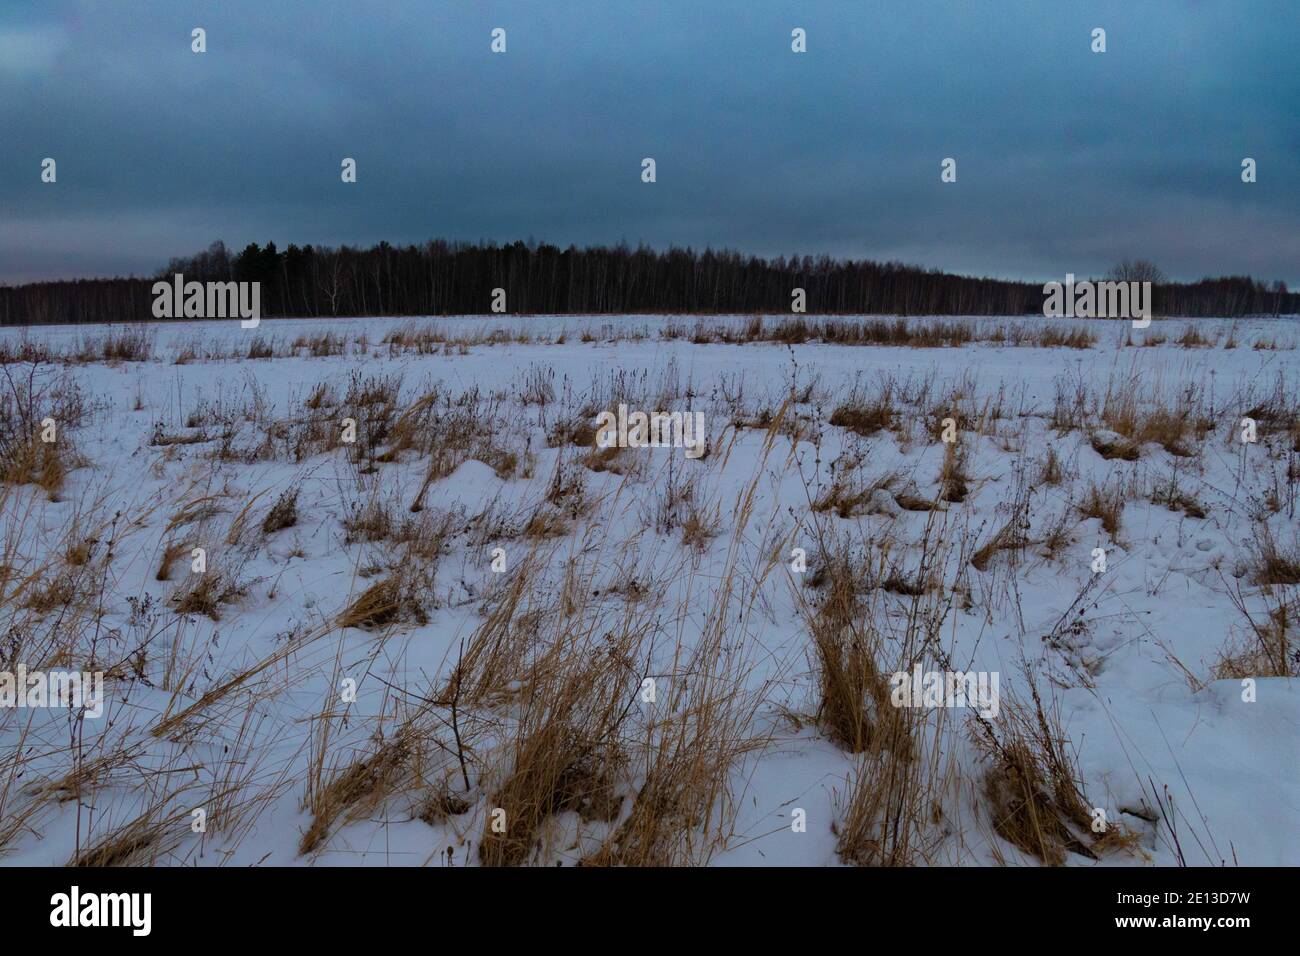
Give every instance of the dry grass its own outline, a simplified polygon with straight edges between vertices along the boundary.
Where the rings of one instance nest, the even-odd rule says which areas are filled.
[[[201,614],[215,621],[221,620],[222,607],[233,603],[246,593],[246,586],[240,583],[228,572],[212,569],[199,573],[191,572],[168,600],[177,614]]]
[[[0,346],[24,405],[4,408],[12,470],[0,485],[6,536],[0,544],[0,662],[102,663],[115,701],[144,681],[171,697],[135,734],[122,724],[56,773],[38,762],[67,741],[33,738],[2,713],[7,753],[0,753],[0,850],[28,847],[71,804],[118,807],[79,836],[75,861],[87,866],[160,863],[236,849],[264,808],[305,776],[309,821],[298,850],[321,853],[348,824],[420,819],[483,865],[676,865],[705,863],[733,842],[739,786],[772,740],[770,711],[813,726],[846,754],[849,786],[834,796],[836,855],[854,865],[910,865],[943,861],[963,840],[957,815],[973,792],[1000,845],[1051,865],[1131,845],[1127,831],[1092,834],[1089,802],[1053,703],[1006,704],[996,727],[972,720],[987,772],[964,782],[947,758],[965,745],[949,712],[892,706],[889,675],[917,663],[944,662],[944,641],[971,621],[947,617],[953,603],[989,621],[1015,620],[1023,549],[1063,554],[1079,515],[1098,518],[1111,537],[1152,517],[1184,529],[1147,502],[1231,524],[1258,499],[1257,452],[1275,467],[1274,501],[1239,578],[1242,621],[1211,666],[1214,677],[1292,676],[1300,549],[1277,531],[1293,518],[1285,488],[1300,481],[1288,451],[1296,439],[1293,389],[1208,402],[1195,388],[1168,399],[1148,381],[1117,375],[1104,396],[1063,376],[1050,410],[982,394],[970,376],[887,378],[837,396],[799,364],[779,394],[745,394],[740,373],[704,390],[619,369],[580,394],[540,363],[496,394],[428,385],[406,395],[400,376],[366,371],[312,388],[280,412],[254,387],[172,409],[160,400],[150,472],[168,481],[207,483],[157,518],[123,509],[122,529],[148,529],[142,552],[125,553],[104,515],[81,509],[77,463],[63,419],[52,466],[31,446],[31,423],[58,407],[75,422],[79,399],[41,371],[25,393],[17,375],[39,350]],[[941,347],[964,344],[1093,346],[1093,334],[1054,326],[1022,334],[1016,325],[758,318],[681,332],[707,342],[815,341]],[[733,424],[705,462],[671,458],[660,474],[651,455],[594,447],[594,411],[619,403],[664,409],[699,401]],[[228,634],[273,616],[241,605],[246,560],[273,568],[258,596],[281,621],[282,591],[312,577],[301,550],[283,553],[300,536],[316,550],[340,540],[357,569],[353,594],[301,608],[309,623],[256,634],[276,649],[251,662]],[[389,684],[403,704],[340,709],[333,701],[313,717],[278,697],[316,677],[325,633]],[[268,507],[239,485],[242,463],[295,462],[321,455],[297,476],[334,470],[338,499],[314,479],[312,508],[336,516],[278,541],[267,537],[299,524],[298,478]],[[800,593],[808,640],[779,661],[766,631],[781,608],[764,582],[786,564],[791,540],[815,555]],[[1264,441],[1243,451],[1239,484],[1214,480],[1215,461],[1199,452],[1205,425],[1256,415]],[[470,622],[463,652],[423,678],[409,653],[445,602]],[[198,776],[226,845],[194,837],[163,782]],[[791,476],[765,460],[776,443],[815,471],[807,509],[772,506],[770,486]],[[286,345],[259,338],[228,360],[269,359],[291,352],[358,354],[359,341],[331,332]],[[1037,486],[1031,510],[1015,495],[987,525],[970,500],[1008,480],[996,453],[1010,453],[1015,484]],[[732,509],[716,489],[736,488],[728,457],[762,429],[765,457]],[[171,615],[116,584],[157,560],[157,581],[178,578]],[[1158,452],[1114,480],[1085,448],[1101,425],[1111,432],[1103,456],[1137,461],[1149,441],[1177,456],[1172,477]],[[466,348],[444,332],[416,325],[385,340],[389,355]],[[460,483],[437,484],[472,458],[492,467],[485,507],[460,504]],[[292,760],[249,729],[271,712],[286,738],[313,727]],[[70,497],[78,517],[53,534],[33,485]],[[1071,442],[1031,454],[1049,411],[1051,428],[1083,430],[1079,455]],[[956,419],[963,442],[945,445],[940,465],[930,444],[946,417]],[[156,737],[184,745],[184,766],[158,768]],[[899,469],[871,480],[862,466],[882,444]],[[507,574],[485,570],[486,553],[509,541]],[[175,571],[206,543],[210,567],[202,574]],[[193,363],[222,357],[198,339],[180,349]],[[571,339],[614,341],[634,333],[613,327]],[[339,423],[357,420],[357,445],[341,445]],[[934,501],[913,482],[939,468]],[[835,538],[835,527],[862,529],[862,546]],[[121,362],[143,352],[129,343],[108,350]],[[513,333],[478,336],[485,346],[518,339]],[[657,682],[653,703],[639,697],[647,677]],[[642,534],[621,539],[640,512]],[[554,470],[532,473],[549,452]]]
[[[83,363],[103,361],[111,363],[118,362],[147,362],[152,356],[155,335],[153,329],[146,325],[140,324],[112,329],[101,337],[83,336],[79,350],[76,355],[76,361]]]
[[[1250,547],[1250,554],[1253,567],[1251,573],[1254,583],[1266,586],[1300,584],[1300,541],[1295,542],[1289,547],[1279,544],[1266,524],[1259,524]]]
[[[84,398],[74,381],[65,377],[51,378],[47,371],[35,363],[25,368],[0,365],[0,485],[35,485],[44,491],[49,500],[57,500],[69,473],[84,464],[75,450],[71,434],[81,424],[86,411]]]
[[[1123,488],[1119,484],[1114,489],[1109,489],[1092,481],[1078,505],[1078,512],[1082,518],[1094,518],[1100,520],[1102,529],[1113,538],[1117,536],[1121,526],[1125,503]]]
[[[97,843],[82,850],[68,861],[68,866],[98,868],[152,865],[170,849],[180,842],[179,834],[186,823],[179,817],[170,819],[147,812],[119,829],[107,835]]]
[[[870,627],[854,622],[855,591],[851,583],[833,580],[830,593],[812,621],[811,630],[819,689],[818,724],[837,745],[852,753],[860,753],[874,742],[896,745],[907,740],[901,733],[900,711],[890,706],[888,676],[877,663],[882,641]]]
[[[1284,606],[1275,610],[1262,622],[1251,621],[1251,628],[1248,634],[1224,647],[1210,669],[1214,680],[1226,679],[1239,680],[1249,677],[1294,677],[1299,663],[1293,644],[1296,616],[1294,610]]]
[[[1225,584],[1231,601],[1246,625],[1242,632],[1232,637],[1220,651],[1211,669],[1213,678],[1240,680],[1249,677],[1293,677],[1300,666],[1300,652],[1294,647],[1294,633],[1300,618],[1300,602],[1292,588],[1275,585],[1260,595],[1264,605],[1263,613],[1252,609],[1252,603],[1239,585],[1229,586]]]
[[[940,500],[950,503],[959,503],[964,502],[970,491],[970,477],[967,473],[964,453],[960,451],[955,443],[950,443],[945,446],[944,457],[939,476],[940,492]]]
[[[1077,764],[1056,709],[1044,703],[1030,672],[1024,674],[1031,698],[1024,702],[1004,693],[997,727],[985,719],[975,722],[974,740],[991,760],[983,790],[996,834],[1022,851],[1050,866],[1062,865],[1071,853],[1093,860],[1113,849],[1135,850],[1138,836],[1114,821],[1102,833],[1093,832],[1092,806],[1082,791]]]
[[[416,574],[412,570],[402,569],[391,574],[366,587],[335,619],[335,625],[340,628],[356,628],[369,631],[384,628],[403,621],[409,621],[419,625],[427,624],[429,619],[424,606],[422,589]]]
[[[766,743],[753,724],[769,688],[749,689],[747,680],[753,664],[744,646],[734,645],[734,634],[745,631],[765,578],[777,564],[769,562],[746,581],[739,576],[739,561],[746,530],[752,518],[758,484],[789,406],[783,406],[766,436],[753,479],[739,495],[722,575],[710,585],[708,609],[698,640],[688,651],[679,644],[673,653],[666,687],[661,687],[655,719],[646,725],[637,742],[636,765],[642,775],[629,812],[597,850],[583,857],[584,865],[664,865],[705,863],[729,841],[736,810],[732,790],[732,772],[737,761]]]
[[[337,771],[321,788],[312,790],[308,804],[313,816],[312,822],[299,840],[299,854],[308,854],[320,848],[340,819],[375,805],[392,791],[409,766],[416,745],[409,731],[378,745],[374,752]]]
[[[896,472],[888,472],[869,482],[860,483],[851,475],[841,474],[811,502],[811,511],[816,514],[831,512],[844,519],[868,512],[874,508],[884,506],[894,509],[898,504],[892,491],[901,483],[901,476]]]
[[[708,550],[711,541],[718,536],[722,523],[717,504],[708,500],[697,472],[683,478],[683,470],[675,460],[670,459],[667,477],[654,514],[654,527],[657,532],[666,536],[679,534],[683,544],[700,555]]]
[[[1105,458],[1137,459],[1139,446],[1149,442],[1158,444],[1173,456],[1190,458],[1193,452],[1187,438],[1194,428],[1194,399],[1188,395],[1181,396],[1179,405],[1167,404],[1156,396],[1143,403],[1140,398],[1151,391],[1149,384],[1145,388],[1136,369],[1131,375],[1111,380],[1102,401],[1101,418],[1107,428],[1121,436],[1123,441],[1109,443],[1113,446],[1103,449],[1094,435],[1093,446]]]
[[[523,714],[512,730],[506,758],[511,769],[503,782],[492,791],[487,805],[504,811],[503,829],[490,815],[479,843],[479,861],[488,866],[517,865],[527,861],[535,851],[538,832],[549,818],[569,810],[586,820],[612,821],[618,816],[624,797],[618,791],[625,767],[623,732],[634,711],[640,673],[627,665],[638,657],[645,631],[635,626],[607,637],[606,647],[584,647],[584,638],[569,647],[557,642],[532,660],[523,680],[527,689],[520,705]]]
[[[1049,445],[1039,470],[1038,477],[1039,483],[1048,486],[1057,486],[1061,484],[1063,478],[1062,463],[1054,447]]]
[[[509,689],[518,685],[525,678],[527,654],[537,634],[546,602],[533,590],[547,556],[533,548],[504,575],[504,581],[489,600],[482,622],[472,634],[461,657],[437,697],[438,702],[445,706],[455,699],[471,705],[482,704],[508,696]]]
[[[837,855],[848,864],[875,866],[909,866],[928,860],[941,839],[942,792],[946,785],[950,729],[945,713],[893,705],[890,677],[918,660],[951,608],[952,593],[945,596],[930,588],[890,588],[884,551],[874,554],[868,545],[865,561],[833,561],[820,587],[822,598],[815,610],[802,605],[811,640],[818,694],[817,725],[840,747],[859,756],[848,792],[839,802],[839,818],[834,826]],[[925,581],[939,575],[949,549],[938,517],[930,516],[921,546],[921,560],[914,579]],[[895,633],[879,587],[901,594],[906,609],[901,633]],[[837,555],[846,551],[842,544],[826,540],[824,532],[817,531],[824,548]]]
[[[1012,552],[1018,555],[1029,543],[1026,533],[1024,517],[1016,516],[1001,526],[982,544],[972,554],[970,564],[980,571],[988,571],[995,556],[1003,552]]]
[[[1214,345],[1216,340],[1204,336],[1195,325],[1189,323],[1176,341],[1176,344],[1184,348],[1203,347],[1209,347]]]
[[[194,547],[193,543],[189,541],[177,541],[166,544],[163,548],[155,575],[155,581],[166,581],[171,580],[172,569],[176,561],[180,560],[182,556],[188,556]]]
[[[1176,474],[1165,483],[1156,485],[1152,494],[1152,501],[1173,511],[1184,513],[1187,517],[1197,519],[1207,518],[1208,510],[1190,494],[1180,489]]]
[[[299,492],[296,487],[282,492],[276,501],[266,513],[261,524],[262,533],[268,535],[296,525],[298,519],[297,504]]]
[[[1090,443],[1094,450],[1106,460],[1137,461],[1140,456],[1140,445],[1135,441],[1103,432],[1094,432],[1090,437]]]
[[[894,428],[898,412],[892,389],[887,385],[874,395],[869,395],[863,390],[855,389],[846,402],[835,409],[828,420],[830,425],[848,430],[860,435],[869,436],[881,431]]]

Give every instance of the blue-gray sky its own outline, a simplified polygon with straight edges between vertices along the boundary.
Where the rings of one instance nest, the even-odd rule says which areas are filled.
[[[1300,286],[1300,11],[1295,0],[1018,0],[555,0],[548,2],[269,0],[5,0],[0,7],[0,281],[150,272],[213,241],[342,244],[446,238],[729,247],[762,255],[805,253],[906,261],[956,272],[1038,280],[1101,273],[1119,257],[1148,256],[1176,279],[1247,273]],[[358,162],[357,184],[340,182],[340,159]],[[39,181],[44,157],[57,159],[57,184]],[[507,29],[507,53],[490,52],[492,28]],[[641,183],[641,159],[656,158],[658,182]],[[957,183],[940,183],[941,159],[958,162]],[[1258,161],[1258,182],[1241,183],[1241,159]],[[207,30],[207,53],[190,52],[192,28]],[[1092,28],[1106,29],[1107,53],[1090,51]],[[794,27],[807,30],[807,54],[789,48]]]

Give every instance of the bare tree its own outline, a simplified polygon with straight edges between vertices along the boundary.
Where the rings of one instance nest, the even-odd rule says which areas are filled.
[[[1142,258],[1131,260],[1126,258],[1115,265],[1111,270],[1109,278],[1119,281],[1134,282],[1150,282],[1154,285],[1167,283],[1167,277],[1159,267],[1151,261]]]
[[[329,256],[329,284],[327,285],[318,278],[317,287],[324,296],[329,299],[330,315],[338,315],[338,301],[340,293],[340,260],[338,256]]]

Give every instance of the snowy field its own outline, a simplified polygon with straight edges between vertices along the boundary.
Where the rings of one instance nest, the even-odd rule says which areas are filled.
[[[1293,320],[1158,320],[1144,331],[1116,322],[1021,319],[842,319],[830,343],[780,317],[488,317],[445,319],[265,320],[253,331],[233,321],[1,330],[0,672],[103,672],[103,712],[22,706],[0,708],[0,864],[243,865],[839,865],[1300,865],[1300,693],[1293,685],[1300,576],[1300,326]],[[601,447],[593,426],[621,404],[634,411],[702,413],[707,444],[697,459],[681,448]],[[997,692],[974,706],[945,694],[900,707],[898,692],[960,671]],[[878,323],[860,345],[843,329]]]

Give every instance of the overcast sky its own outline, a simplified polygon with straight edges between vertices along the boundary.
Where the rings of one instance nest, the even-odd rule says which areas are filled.
[[[213,241],[342,244],[446,238],[729,247],[758,254],[816,254],[900,260],[956,272],[1038,280],[1103,273],[1118,257],[1148,256],[1176,279],[1246,273],[1300,287],[1300,8],[1295,0],[1153,0],[1110,2],[974,0],[734,0],[384,0],[376,2],[325,0],[4,0],[0,5],[0,281],[150,272]],[[340,182],[341,158],[357,160],[357,184]],[[957,158],[957,183],[940,182],[942,158]],[[493,27],[507,29],[507,53],[489,51]],[[44,157],[57,159],[57,184],[39,181]],[[1092,28],[1106,28],[1107,53],[1090,52]],[[641,183],[641,159],[657,160],[657,183]],[[1258,162],[1258,183],[1241,183],[1241,160]],[[207,53],[191,53],[192,28],[206,29]],[[807,30],[807,54],[790,51],[794,27]]]

